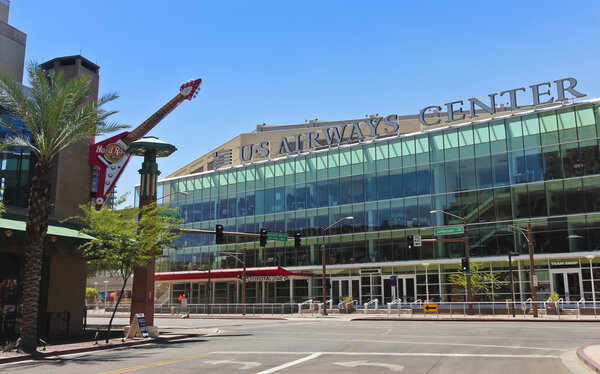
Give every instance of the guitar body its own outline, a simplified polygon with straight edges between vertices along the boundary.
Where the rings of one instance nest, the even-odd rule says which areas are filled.
[[[183,83],[180,87],[180,91],[177,95],[140,125],[130,132],[124,132],[102,141],[95,144],[90,147],[88,162],[93,167],[92,196],[96,209],[100,210],[116,184],[131,156],[124,152],[132,142],[140,139],[155,126],[184,100],[190,100],[197,96],[197,91],[201,83],[201,78]]]

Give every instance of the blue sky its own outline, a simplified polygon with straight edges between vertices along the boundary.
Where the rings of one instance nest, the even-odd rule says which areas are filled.
[[[177,94],[180,83],[190,78],[203,78],[203,87],[197,98],[183,103],[149,133],[177,146],[178,152],[158,162],[163,177],[242,132],[251,132],[259,124],[297,124],[309,119],[334,120],[361,118],[369,114],[417,114],[420,108],[573,76],[579,82],[577,89],[591,97],[600,97],[600,77],[597,72],[600,52],[598,48],[600,1],[528,1],[244,1],[66,1],[12,0],[8,23],[27,34],[26,61],[44,62],[55,57],[81,54],[100,66],[100,93],[115,91],[122,96],[111,108],[119,110],[115,120],[135,127]],[[119,194],[129,191],[140,181],[137,173],[142,160],[134,157],[118,183]]]

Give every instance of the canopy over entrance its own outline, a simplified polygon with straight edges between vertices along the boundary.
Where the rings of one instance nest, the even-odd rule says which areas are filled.
[[[279,277],[312,278],[312,274],[302,273],[293,273],[281,267],[253,267],[246,269],[247,276],[258,277]],[[161,272],[155,273],[155,281],[168,281],[197,280],[208,279],[208,271],[179,271],[175,272]],[[218,269],[210,271],[211,280],[214,279],[234,279],[243,275],[243,268],[237,268],[235,269]]]

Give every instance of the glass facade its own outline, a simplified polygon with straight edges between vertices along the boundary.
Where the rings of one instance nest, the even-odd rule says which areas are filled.
[[[0,199],[5,205],[26,208],[31,180],[33,176],[33,171],[34,161],[32,161],[32,155],[28,149],[15,147],[11,147],[0,153]],[[27,127],[19,120],[4,113],[0,110],[1,122],[8,123],[12,123],[15,130],[19,131],[22,136],[29,137],[30,133]],[[14,135],[7,127],[0,126],[0,138],[3,139]]]
[[[472,262],[482,257],[506,256],[509,250],[527,254],[527,242],[520,234],[509,231],[508,224],[524,227],[529,219],[532,223],[535,255],[566,254],[600,250],[600,235],[597,230],[600,219],[600,113],[598,104],[586,103],[548,111],[509,115],[501,119],[354,144],[160,182],[158,196],[177,191],[189,192],[187,196],[174,195],[169,199],[171,207],[178,207],[186,228],[213,230],[217,223],[224,225],[226,231],[257,233],[261,229],[288,233],[290,240],[286,243],[270,241],[264,249],[255,242],[248,242],[248,266],[314,267],[321,264],[321,230],[342,217],[354,216],[327,231],[327,265],[376,264],[384,273],[387,266],[399,267],[405,262],[451,259],[464,257],[464,246],[460,243],[426,243],[408,250],[406,235],[421,235],[424,239],[433,238],[433,227],[462,224],[462,220],[443,214],[431,214],[431,210],[441,210],[466,219]],[[197,270],[202,253],[217,252],[214,236],[185,234],[179,240],[180,249],[157,261],[157,271]],[[428,284],[440,294],[451,295],[452,291],[438,278],[445,268],[456,269],[458,263],[437,268]],[[231,237],[221,250],[242,252],[242,238]],[[216,268],[240,267],[233,259],[217,257]],[[365,285],[366,279],[361,284],[361,294],[385,295],[384,291]],[[297,250],[292,239],[294,231],[301,231],[303,246]],[[421,295],[421,275],[416,275],[414,293]],[[539,265],[542,271],[549,271],[547,261]],[[375,283],[384,284],[385,277],[382,273]]]

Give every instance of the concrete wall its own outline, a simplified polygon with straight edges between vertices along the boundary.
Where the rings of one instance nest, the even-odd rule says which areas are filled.
[[[8,24],[8,6],[1,1],[0,2],[0,71],[5,72],[10,78],[22,84],[25,51],[26,39],[26,34],[13,27]]]

